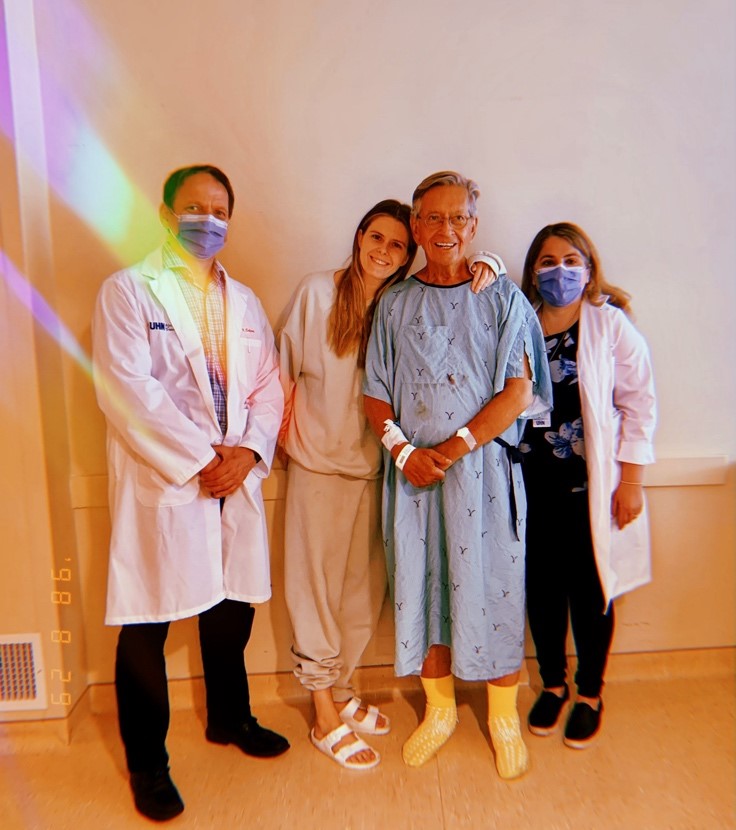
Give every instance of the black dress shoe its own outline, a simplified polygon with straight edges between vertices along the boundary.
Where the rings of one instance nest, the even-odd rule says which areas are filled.
[[[184,809],[184,804],[176,787],[170,777],[168,767],[151,772],[130,773],[130,784],[136,808],[144,816],[155,821],[167,821],[182,813]]]
[[[234,728],[227,728],[208,725],[206,732],[206,737],[208,741],[219,744],[234,744],[246,754],[257,757],[275,757],[289,750],[290,744],[286,738],[274,732],[259,725],[256,719],[251,716],[242,724]]]

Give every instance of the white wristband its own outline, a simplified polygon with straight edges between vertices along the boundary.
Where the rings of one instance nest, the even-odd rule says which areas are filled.
[[[397,468],[402,471],[408,458],[411,454],[416,448],[410,444],[406,444],[402,449],[398,455],[395,462]]]
[[[477,445],[477,441],[471,432],[468,427],[462,427],[454,434],[458,437],[464,440],[468,447],[470,451],[473,451]]]
[[[402,431],[399,425],[390,419],[386,419],[384,422],[384,433],[380,441],[389,452],[393,447],[408,440]]]

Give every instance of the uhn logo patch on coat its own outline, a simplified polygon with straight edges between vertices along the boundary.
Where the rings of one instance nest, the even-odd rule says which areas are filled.
[[[173,331],[174,329],[171,323],[158,322],[154,321],[149,321],[149,330],[158,330]]]

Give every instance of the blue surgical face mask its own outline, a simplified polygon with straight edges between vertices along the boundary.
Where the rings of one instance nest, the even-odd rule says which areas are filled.
[[[179,230],[176,237],[184,249],[194,256],[200,259],[209,259],[215,256],[225,245],[228,222],[211,215],[182,214],[177,216]]]
[[[543,268],[536,271],[536,284],[537,290],[545,302],[552,306],[562,307],[570,304],[581,298],[586,282],[587,266],[568,267],[561,265]]]

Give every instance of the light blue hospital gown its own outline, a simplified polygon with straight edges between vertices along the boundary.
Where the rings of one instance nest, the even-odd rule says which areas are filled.
[[[520,466],[510,464],[506,449],[491,441],[454,463],[441,484],[415,489],[385,454],[383,522],[388,571],[395,616],[396,641],[395,674],[419,674],[430,645],[443,644],[452,647],[452,674],[466,680],[494,679],[518,670],[524,654],[524,546],[526,502]],[[516,285],[504,277],[478,296],[471,292],[467,282],[447,287],[426,284],[413,277],[387,291],[377,309],[367,356],[364,394],[390,403],[404,434],[417,447],[433,446],[451,437],[503,389],[506,378],[523,376],[524,353],[529,357],[538,411],[548,410],[552,398],[543,336],[533,309]],[[500,437],[517,447],[525,420],[517,420]],[[512,519],[510,487],[516,500],[517,520]]]

